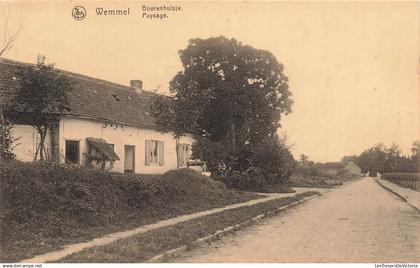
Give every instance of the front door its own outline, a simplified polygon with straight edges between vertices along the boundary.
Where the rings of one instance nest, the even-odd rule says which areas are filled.
[[[135,170],[135,146],[129,145],[125,145],[124,147],[125,151],[124,156],[124,172],[133,173]]]
[[[65,143],[65,162],[71,164],[79,164],[79,150],[80,152],[79,145],[79,141],[71,140],[66,140]]]

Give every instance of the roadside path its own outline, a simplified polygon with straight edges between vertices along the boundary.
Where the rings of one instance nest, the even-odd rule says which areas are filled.
[[[319,197],[256,225],[237,232],[209,245],[205,245],[184,253],[172,262],[270,262],[371,262],[376,263],[397,262],[420,262],[420,212],[380,186],[372,178],[363,178],[326,193]]]
[[[415,191],[408,188],[402,187],[396,184],[386,180],[378,178],[376,178],[376,181],[384,187],[400,196],[404,199],[410,204],[415,207],[420,211],[420,192]]]
[[[128,238],[138,234],[144,233],[151,230],[172,225],[189,220],[200,217],[239,207],[249,206],[276,199],[295,195],[310,190],[317,190],[321,192],[329,191],[327,189],[301,188],[295,188],[296,193],[287,193],[281,194],[277,193],[271,194],[265,194],[269,196],[267,197],[252,200],[242,203],[234,204],[219,208],[198,212],[160,221],[149,225],[144,225],[134,229],[111,234],[100,237],[87,242],[77,243],[65,246],[63,249],[40,255],[20,261],[22,263],[38,263],[53,262],[69,255],[80,251],[84,249],[108,244],[120,239]]]

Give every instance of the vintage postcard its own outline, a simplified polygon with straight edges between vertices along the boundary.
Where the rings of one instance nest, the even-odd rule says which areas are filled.
[[[38,267],[68,263],[91,264],[163,263],[260,264],[274,263],[282,266],[350,263],[372,267],[418,267],[420,260],[420,17],[418,1],[80,1],[0,1],[0,261],[4,267]]]

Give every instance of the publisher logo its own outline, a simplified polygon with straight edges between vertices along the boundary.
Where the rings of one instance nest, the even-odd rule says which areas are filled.
[[[83,20],[86,16],[86,11],[84,7],[80,6],[77,6],[73,8],[72,13],[72,17],[76,20]]]

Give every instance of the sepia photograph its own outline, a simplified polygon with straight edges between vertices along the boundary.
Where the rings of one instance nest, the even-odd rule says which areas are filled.
[[[183,264],[222,266],[250,266],[310,267],[355,265],[378,268],[420,268],[420,1],[87,1],[10,1],[0,0],[0,262],[2,268],[22,268],[61,267],[67,264],[96,267],[106,264],[112,267],[157,264],[168,267]]]

